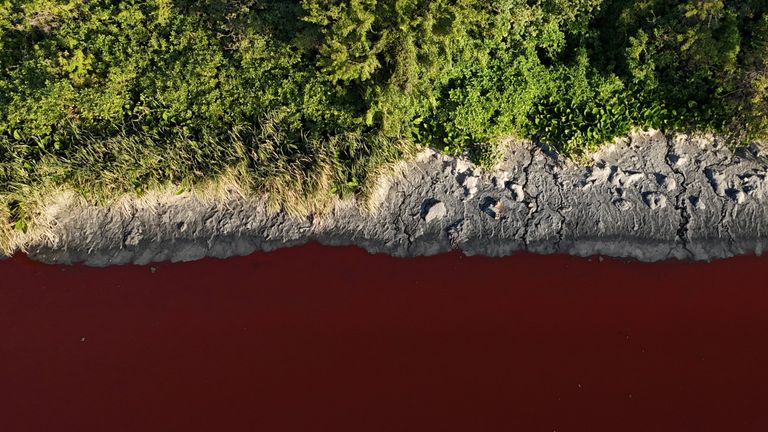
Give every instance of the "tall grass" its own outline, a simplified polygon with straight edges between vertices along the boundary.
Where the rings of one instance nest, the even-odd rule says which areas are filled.
[[[377,179],[405,157],[415,154],[416,146],[405,140],[391,140],[375,134],[345,133],[322,140],[311,139],[304,135],[295,136],[285,131],[278,115],[264,118],[260,125],[237,125],[225,136],[203,135],[201,140],[175,130],[130,133],[123,130],[109,137],[78,130],[60,150],[32,149],[7,139],[0,141],[0,148],[4,156],[0,160],[0,250],[10,253],[15,238],[33,228],[47,200],[57,193],[70,191],[95,204],[108,205],[128,195],[139,197],[150,191],[172,189],[178,193],[189,192],[201,195],[211,194],[223,184],[234,185],[243,193],[263,197],[270,211],[284,211],[294,216],[323,213],[340,197],[355,197],[369,209]],[[35,159],[13,158],[31,151],[40,153]]]

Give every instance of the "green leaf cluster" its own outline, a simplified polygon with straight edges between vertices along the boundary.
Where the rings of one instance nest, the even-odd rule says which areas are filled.
[[[49,185],[70,184],[87,194],[116,194],[166,182],[194,184],[238,166],[257,190],[301,195],[364,193],[371,178],[387,164],[412,151],[414,144],[432,146],[453,154],[467,153],[490,166],[499,156],[492,143],[508,135],[537,138],[571,155],[583,153],[636,127],[711,130],[729,134],[739,141],[768,138],[768,3],[762,0],[692,0],[678,3],[661,0],[195,0],[0,0],[0,196],[11,197]]]

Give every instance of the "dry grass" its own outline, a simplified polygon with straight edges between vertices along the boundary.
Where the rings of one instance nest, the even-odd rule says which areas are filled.
[[[183,193],[192,193],[198,200],[220,202],[236,197],[260,197],[270,212],[284,211],[292,216],[321,215],[338,205],[340,200],[355,200],[372,212],[382,200],[383,183],[402,166],[401,161],[416,154],[416,147],[408,142],[358,134],[345,134],[322,140],[288,136],[281,128],[279,117],[265,120],[259,128],[248,125],[233,129],[227,137],[208,137],[198,140],[179,134],[120,135],[104,138],[81,133],[77,135],[78,142],[65,152],[45,152],[24,170],[24,150],[7,141],[0,143],[0,149],[7,157],[0,158],[0,221],[0,250],[7,255],[24,248],[32,241],[52,240],[50,232],[56,224],[49,207],[79,201],[101,206],[135,206],[152,206],[154,202]]]

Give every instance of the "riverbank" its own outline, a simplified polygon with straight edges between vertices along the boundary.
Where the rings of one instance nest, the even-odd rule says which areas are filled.
[[[761,254],[768,244],[768,156],[758,145],[732,150],[716,137],[666,136],[655,130],[631,135],[590,155],[588,161],[573,162],[528,141],[511,141],[505,145],[505,157],[495,170],[484,170],[463,159],[423,150],[416,159],[398,166],[396,174],[382,180],[369,205],[352,200],[338,201],[327,213],[295,218],[283,210],[271,211],[263,198],[244,195],[233,186],[215,200],[190,193],[160,192],[137,198],[127,197],[108,206],[95,206],[64,192],[37,211],[34,224],[27,233],[13,233],[12,250],[23,250],[33,259],[53,263],[83,263],[96,266],[129,263],[145,264],[157,261],[189,261],[207,256],[220,257],[251,254],[314,241],[329,245],[355,245],[372,252],[403,256],[433,255],[457,249],[468,255],[504,256],[518,251],[614,256],[649,261],[672,259],[709,260],[744,254]]]

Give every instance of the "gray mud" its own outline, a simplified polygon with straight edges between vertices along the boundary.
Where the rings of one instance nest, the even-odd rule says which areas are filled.
[[[402,256],[431,255],[458,249],[469,255],[501,256],[524,250],[539,253],[564,253],[584,256],[603,255],[653,261],[673,258],[707,260],[745,254],[761,254],[768,241],[768,155],[755,145],[733,152],[715,137],[697,138],[681,135],[667,137],[655,131],[632,135],[592,155],[590,164],[577,164],[528,141],[510,144],[504,161],[494,172],[483,171],[468,162],[427,151],[405,165],[400,175],[392,179],[377,211],[370,213],[352,201],[341,202],[325,216],[293,218],[282,212],[270,215],[261,199],[234,197],[207,203],[192,195],[170,196],[151,205],[96,207],[75,199],[50,210],[53,223],[47,235],[29,242],[24,248],[32,258],[46,262],[67,263],[81,262],[91,265],[195,260],[206,256],[225,257],[317,241],[329,245],[355,245],[373,252]]]

